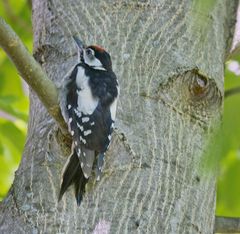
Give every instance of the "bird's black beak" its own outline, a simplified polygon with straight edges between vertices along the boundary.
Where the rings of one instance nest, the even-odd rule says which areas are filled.
[[[76,37],[78,36],[73,36],[73,38],[75,42],[80,50],[81,52],[85,47],[85,46],[83,42],[78,38]]]
[[[73,38],[77,46],[78,50],[78,62],[84,62],[83,53],[83,52],[86,47],[82,41],[76,36],[73,36]]]

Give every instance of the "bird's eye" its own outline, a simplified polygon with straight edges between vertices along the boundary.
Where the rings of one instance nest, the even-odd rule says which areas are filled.
[[[91,49],[87,49],[86,52],[87,56],[91,57],[89,58],[93,57],[93,53]]]

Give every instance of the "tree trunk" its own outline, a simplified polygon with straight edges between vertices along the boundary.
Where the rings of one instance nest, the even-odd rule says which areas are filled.
[[[215,169],[208,170],[208,160],[203,160],[208,138],[221,116],[223,95],[224,59],[228,52],[231,43],[237,5],[237,0],[232,1],[164,0],[142,1],[120,0],[33,0],[33,18],[35,58],[40,62],[50,78],[59,84],[66,73],[76,61],[77,54],[72,35],[77,35],[88,44],[100,44],[112,54],[113,68],[119,79],[121,90],[117,116],[117,129],[114,133],[113,141],[107,155],[104,175],[99,183],[92,178],[81,206],[77,207],[72,189],[67,192],[59,204],[57,200],[60,184],[61,171],[70,151],[69,142],[64,139],[54,123],[34,93],[30,94],[31,106],[27,140],[20,167],[17,171],[13,185],[6,199],[2,202],[0,212],[0,233],[165,233],[212,233],[215,214]]]

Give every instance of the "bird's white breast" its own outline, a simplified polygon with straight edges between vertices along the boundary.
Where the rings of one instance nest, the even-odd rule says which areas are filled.
[[[77,105],[78,103],[78,110],[82,112],[84,114],[89,115],[93,113],[96,108],[98,104],[99,99],[94,97],[93,97],[89,84],[89,76],[88,78],[85,74],[85,71],[83,67],[78,67],[78,70],[76,79],[76,83],[78,88],[77,92],[78,96]]]

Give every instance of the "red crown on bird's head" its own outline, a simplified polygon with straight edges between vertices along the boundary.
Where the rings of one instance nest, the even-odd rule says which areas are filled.
[[[100,52],[104,52],[106,50],[102,47],[97,45],[91,45],[93,46],[89,46]]]

